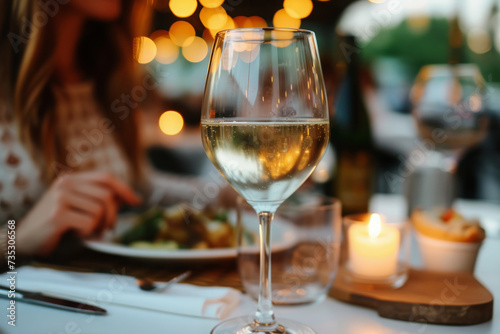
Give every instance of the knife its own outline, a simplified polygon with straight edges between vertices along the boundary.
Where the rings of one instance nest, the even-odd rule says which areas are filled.
[[[0,298],[2,298],[24,302],[33,304],[46,306],[64,310],[97,315],[105,315],[107,311],[99,307],[75,301],[52,296],[46,295],[42,293],[26,291],[17,289],[14,291],[7,287],[0,284]]]

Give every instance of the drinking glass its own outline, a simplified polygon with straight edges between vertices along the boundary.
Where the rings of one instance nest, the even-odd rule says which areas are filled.
[[[320,301],[325,298],[332,285],[338,269],[340,254],[342,222],[340,200],[318,194],[299,190],[279,207],[275,214],[271,228],[272,268],[273,283],[272,288],[272,297],[274,305],[294,305],[311,303]],[[238,253],[237,262],[242,284],[246,293],[254,299],[258,299],[259,287],[259,261],[258,246],[254,240],[258,234],[258,217],[250,205],[242,198],[238,196],[237,205],[237,219]]]
[[[208,157],[225,179],[257,212],[259,219],[260,257],[260,280],[257,310],[253,316],[230,319],[216,326],[211,333],[271,334],[278,333],[300,334],[315,333],[309,326],[283,319],[275,320],[272,303],[271,272],[270,225],[276,210],[312,173],[325,151],[329,138],[329,123],[325,89],[315,36],[312,31],[278,28],[251,28],[220,31],[216,36],[209,65],[202,109],[201,126],[203,144]]]

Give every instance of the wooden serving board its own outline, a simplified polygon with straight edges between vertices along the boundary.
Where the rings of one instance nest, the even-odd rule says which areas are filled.
[[[375,309],[381,317],[401,320],[434,324],[459,325],[469,325],[481,323],[488,321],[492,318],[493,310],[493,295],[471,273],[440,273],[411,269],[406,283],[400,289],[382,289],[371,286],[362,286],[345,279],[345,270],[341,269],[334,282],[329,294],[333,298],[346,302],[360,305]]]

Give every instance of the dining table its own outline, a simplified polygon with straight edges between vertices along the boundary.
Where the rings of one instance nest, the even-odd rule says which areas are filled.
[[[16,316],[16,327],[8,325],[7,310],[9,300],[0,298],[0,311],[6,314],[0,317],[0,333],[45,334],[133,334],[137,333],[158,334],[197,334],[210,333],[213,327],[219,323],[220,319],[183,315],[113,304],[106,305],[107,314],[103,316],[95,316],[24,303],[17,303]],[[242,316],[251,318],[256,309],[256,301],[244,293],[235,258],[219,259],[211,261],[204,259],[199,261],[152,260],[106,254],[83,247],[75,247],[75,250],[57,254],[48,258],[37,258],[28,263],[33,267],[82,272],[111,272],[138,277],[146,277],[158,280],[167,280],[187,270],[192,272],[191,276],[179,284],[228,287],[242,292],[239,303],[225,319]],[[383,318],[372,309],[336,300],[330,293],[322,299],[310,304],[287,306],[274,306],[277,318],[287,318],[307,324],[319,334],[407,334],[411,333],[420,334],[460,333],[495,334],[500,333],[500,308],[493,306],[493,319],[479,324],[464,326],[439,325],[422,322],[413,322]],[[488,234],[479,252],[474,275],[492,294],[494,299],[500,299],[500,204],[476,200],[457,199],[454,207],[466,217],[478,217]],[[375,194],[370,203],[370,211],[406,219],[406,206],[404,197],[399,195]],[[422,266],[416,242],[412,239],[411,266],[417,268]],[[18,281],[24,279],[18,276]]]

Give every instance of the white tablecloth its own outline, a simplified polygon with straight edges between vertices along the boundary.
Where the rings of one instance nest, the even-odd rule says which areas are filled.
[[[45,334],[87,334],[161,334],[199,334],[210,333],[213,326],[217,324],[216,320],[187,317],[110,305],[107,309],[109,314],[105,316],[91,316],[41,307],[23,303],[17,303],[17,319],[15,329],[7,324],[7,310],[8,300],[0,299],[0,333]],[[483,333],[500,334],[500,307],[495,304],[493,319],[489,322],[472,326],[445,326],[406,322],[381,318],[373,310],[339,302],[329,298],[312,305],[288,307],[275,307],[277,317],[284,317],[308,324],[320,334],[414,334]],[[491,204],[469,201],[458,201],[457,206],[467,215],[474,215],[486,218],[493,227],[487,229],[492,232],[483,245],[478,260],[475,275],[493,294],[495,299],[500,300],[500,235],[494,234],[495,224],[500,225],[500,207]],[[377,196],[373,198],[371,211],[386,212],[391,209],[393,214],[404,214],[405,209],[396,204],[401,200],[391,196]],[[232,316],[250,316],[255,311],[255,302],[245,295],[239,307],[233,311]]]

